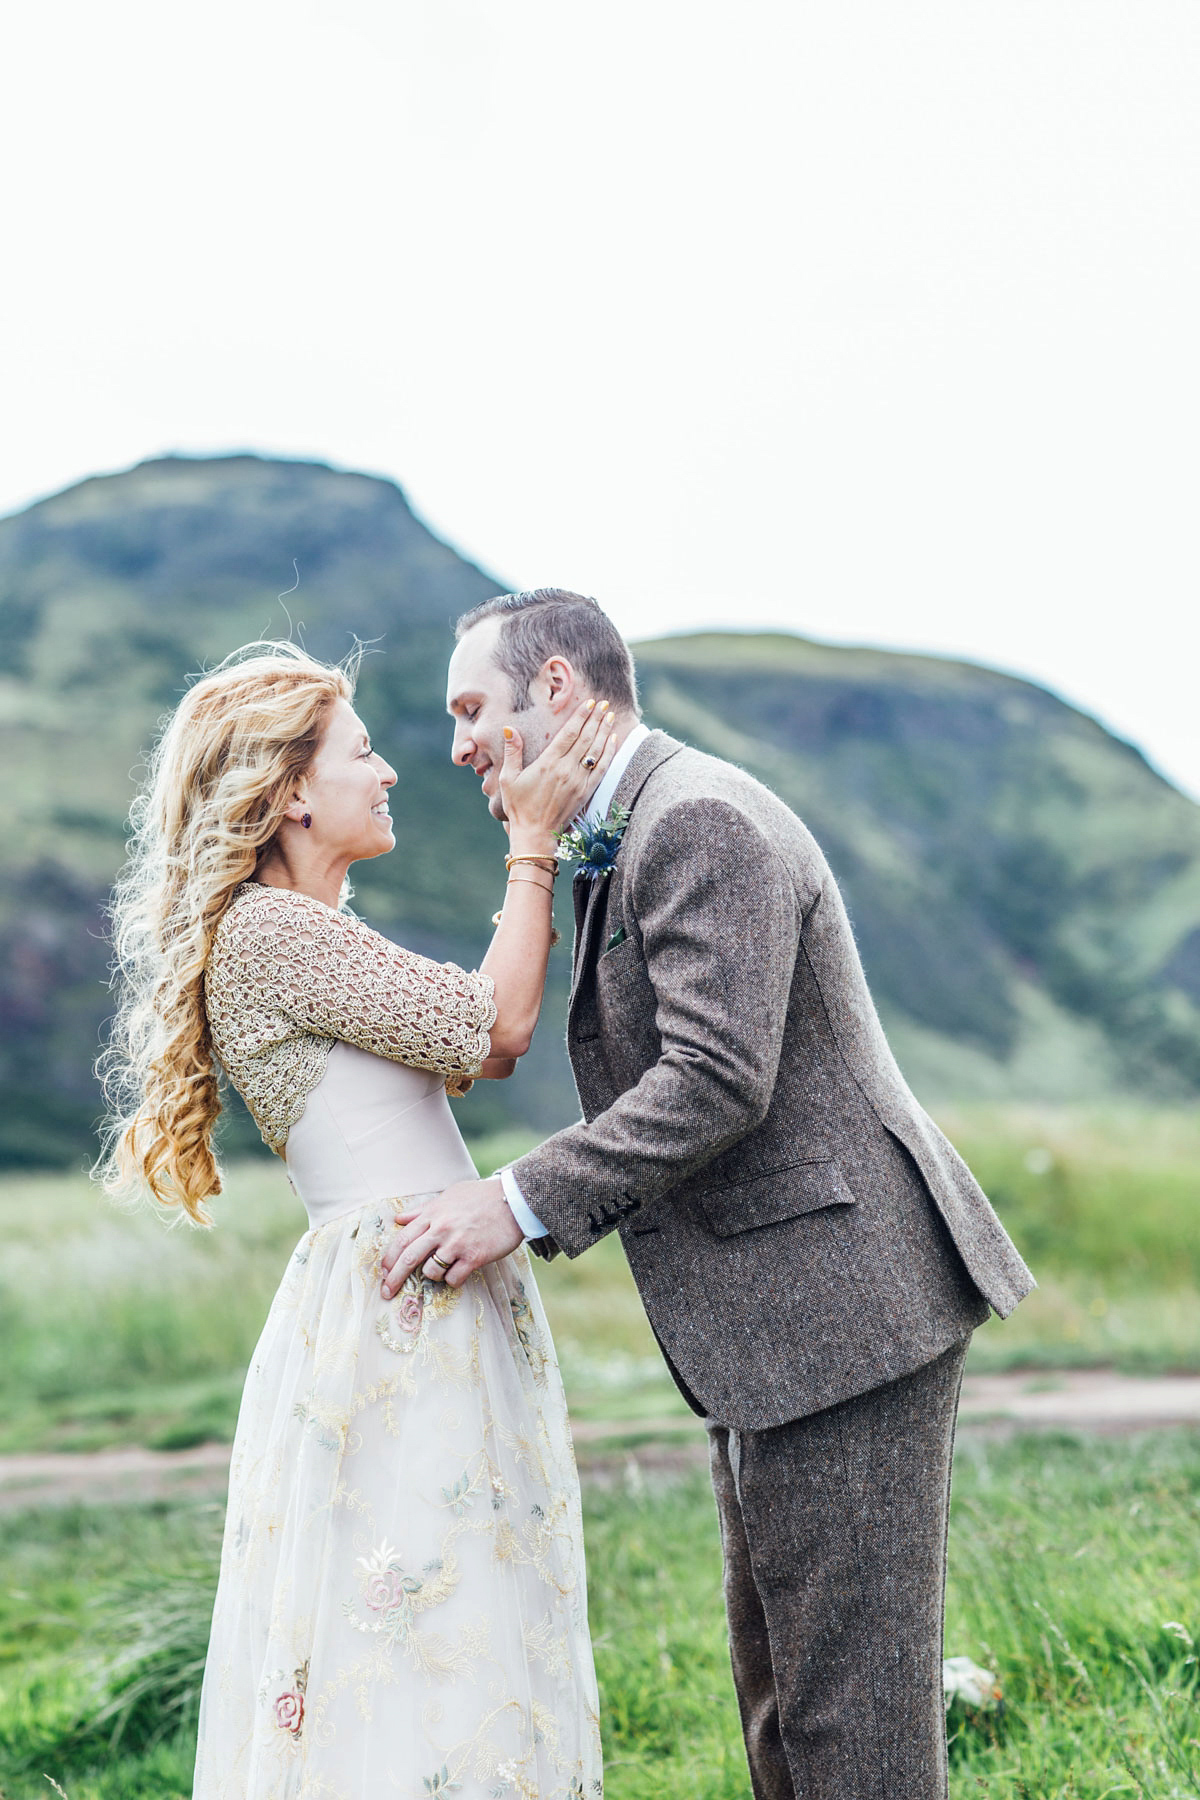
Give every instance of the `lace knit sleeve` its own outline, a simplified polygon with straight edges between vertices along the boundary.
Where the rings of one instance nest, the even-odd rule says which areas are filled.
[[[342,1040],[388,1059],[458,1078],[476,1075],[489,1051],[489,1032],[496,1016],[491,977],[438,963],[398,946],[351,915],[290,891],[260,887],[238,911],[236,938],[226,949],[241,964],[245,989],[257,991],[297,1027],[320,1038]]]

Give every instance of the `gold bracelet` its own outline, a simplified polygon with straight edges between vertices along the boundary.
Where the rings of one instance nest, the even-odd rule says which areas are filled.
[[[554,882],[552,876],[548,885],[543,883],[531,872],[526,875],[518,875],[517,870],[509,873],[507,885],[519,879],[524,883],[536,885],[544,891],[553,896],[554,890]]]
[[[514,854],[508,853],[505,857],[506,870],[511,871],[515,864],[534,864],[541,867],[553,877],[558,875],[559,867],[559,858],[549,854]]]

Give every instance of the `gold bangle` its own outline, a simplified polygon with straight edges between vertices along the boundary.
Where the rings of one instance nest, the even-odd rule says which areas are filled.
[[[519,879],[523,882],[537,886],[552,896],[554,892],[554,882],[552,876],[548,885],[541,882],[533,872],[519,876],[517,871],[511,871],[508,877],[508,885]]]
[[[557,875],[559,868],[559,858],[549,854],[514,854],[510,853],[505,856],[505,868],[510,872],[515,865],[524,864],[537,865],[553,876]]]

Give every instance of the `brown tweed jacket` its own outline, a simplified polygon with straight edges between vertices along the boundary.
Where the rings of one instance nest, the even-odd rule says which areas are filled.
[[[680,1386],[696,1409],[736,1429],[766,1428],[819,1410],[917,1369],[966,1336],[993,1308],[1004,1317],[1035,1284],[969,1169],[912,1096],[884,1039],[837,886],[811,833],[773,793],[741,771],[654,731],[634,755],[615,797],[632,812],[612,876],[574,884],[577,931],[567,1042],[584,1117],[514,1164],[523,1195],[569,1257],[618,1228],[649,1318]]]

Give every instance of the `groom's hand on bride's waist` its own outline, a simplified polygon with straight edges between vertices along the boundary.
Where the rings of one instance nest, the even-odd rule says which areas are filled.
[[[391,1299],[415,1271],[458,1287],[476,1270],[512,1252],[523,1242],[524,1235],[506,1201],[498,1176],[487,1180],[458,1182],[415,1209],[398,1211],[395,1216],[400,1229],[382,1255],[384,1299]]]

